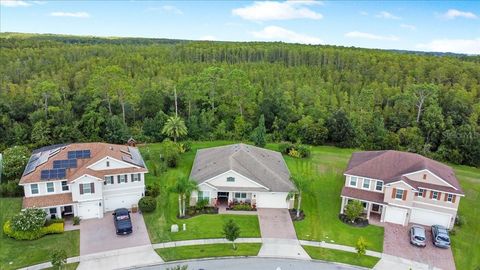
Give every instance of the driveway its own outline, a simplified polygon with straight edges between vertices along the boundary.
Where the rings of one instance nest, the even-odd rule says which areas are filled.
[[[438,268],[446,270],[455,270],[455,266],[453,256],[451,249],[444,249],[438,248],[433,245],[430,227],[425,227],[427,235],[427,246],[424,248],[419,248],[411,245],[409,241],[409,229],[412,224],[408,226],[403,226],[390,223],[384,223],[385,232],[384,233],[384,253],[404,258]]]
[[[151,244],[149,238],[148,233],[143,218],[143,216],[137,213],[131,213],[133,229],[133,233],[128,235],[116,235],[113,219],[111,212],[107,212],[102,219],[94,219],[82,220],[80,224],[80,254],[81,256],[89,254],[108,251],[112,250],[128,248],[149,245]]]

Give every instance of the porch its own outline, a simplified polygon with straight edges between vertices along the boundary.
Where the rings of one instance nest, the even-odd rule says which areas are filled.
[[[354,200],[357,200],[361,202],[364,208],[363,215],[363,217],[370,221],[368,222],[371,224],[377,225],[383,222],[384,205],[380,203],[376,202],[367,201],[360,199],[346,197],[342,197],[341,212],[339,213],[343,214],[348,203],[349,203]]]
[[[223,209],[227,210],[237,205],[247,205],[252,208],[256,208],[256,194],[252,192],[238,191],[217,191],[217,197],[213,199],[212,204],[220,210]]]
[[[74,214],[74,205],[72,204],[70,205],[52,206],[43,208],[47,214],[47,219],[60,219],[64,218],[65,219],[70,217],[73,218]]]

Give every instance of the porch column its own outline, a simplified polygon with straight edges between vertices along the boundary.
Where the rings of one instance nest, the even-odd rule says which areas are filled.
[[[344,210],[346,198],[344,197],[342,197],[341,209],[340,213],[343,214],[344,214]]]
[[[366,202],[367,206],[367,219],[371,218],[370,217],[370,215],[372,204],[370,202]]]
[[[61,210],[61,209],[60,205],[59,207],[56,207],[57,211],[57,218],[63,218]]]
[[[386,206],[384,205],[381,206],[382,208],[380,220],[382,222],[384,222],[385,213],[386,209]]]

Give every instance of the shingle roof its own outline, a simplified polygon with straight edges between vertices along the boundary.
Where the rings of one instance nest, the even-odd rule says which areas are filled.
[[[384,193],[377,192],[364,190],[356,188],[344,187],[342,189],[341,196],[368,201],[373,202],[380,203],[384,203]]]
[[[361,176],[382,180],[386,183],[389,183],[401,180],[402,176],[406,174],[427,169],[457,189],[457,191],[463,193],[458,181],[452,168],[444,164],[425,157],[418,154],[391,150],[384,151],[370,151],[353,153],[346,170],[345,174]]]
[[[197,150],[190,177],[200,184],[209,179],[227,171],[232,170],[266,187],[271,191],[276,192],[288,192],[296,189],[290,179],[290,173],[282,156],[281,153],[245,144],[234,144],[230,145]]]
[[[52,206],[65,205],[73,203],[72,198],[72,193],[67,193],[51,195],[38,196],[28,197],[24,197],[23,200],[22,208],[41,207],[47,207]]]
[[[143,160],[137,148],[122,145],[94,142],[96,143],[78,143],[50,146],[34,150],[32,155],[38,155],[40,156],[47,151],[52,151],[52,149],[58,149],[58,151],[51,155],[42,155],[46,157],[46,162],[40,164],[29,173],[26,169],[20,181],[20,184],[39,182],[41,181],[41,170],[53,169],[53,161],[58,160],[63,160],[68,159],[68,151],[85,150],[90,150],[91,154],[90,158],[82,159],[77,159],[77,168],[67,169],[66,179],[70,182],[83,175],[87,174],[101,178],[106,174],[126,172],[126,173],[135,172],[146,172],[147,169]],[[86,168],[89,166],[106,157],[107,156],[140,167],[135,169],[119,169],[100,171],[96,171]]]

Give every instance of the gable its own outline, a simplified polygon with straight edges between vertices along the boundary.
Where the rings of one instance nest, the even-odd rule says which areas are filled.
[[[114,158],[108,156],[103,158],[91,165],[87,167],[87,168],[98,171],[99,170],[122,169],[135,167],[137,168],[139,167],[134,165],[123,161],[118,160]]]
[[[411,190],[416,188],[412,187],[403,181],[398,181],[396,182],[395,182],[387,184],[388,187],[393,188],[407,190]]]
[[[420,171],[414,172],[406,174],[403,176],[407,176],[409,179],[417,182],[430,184],[449,187],[454,187],[448,183],[434,174],[428,170],[422,170]]]
[[[213,186],[224,187],[245,187],[260,188],[258,187],[264,188],[268,190],[267,188],[256,182],[232,170],[230,170],[226,172],[216,176],[204,182],[209,184]],[[233,178],[234,180],[233,182],[229,181],[226,180],[229,178]]]

